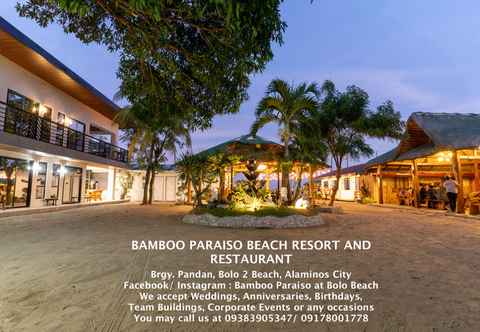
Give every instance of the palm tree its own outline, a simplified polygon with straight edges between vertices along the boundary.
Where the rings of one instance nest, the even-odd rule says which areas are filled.
[[[389,138],[394,139],[400,138],[403,132],[404,124],[401,120],[400,113],[395,110],[391,101],[384,102],[374,110],[369,109],[369,96],[365,91],[355,86],[350,86],[343,92],[338,91],[333,82],[326,80],[322,86],[322,92],[323,96],[319,108],[310,113],[301,121],[300,128],[302,135],[307,135],[309,144],[313,144],[326,150],[333,160],[336,168],[336,180],[330,200],[329,205],[333,205],[340,181],[343,162],[348,157],[355,159],[373,154],[373,150],[365,139],[369,137],[383,139]]]
[[[156,171],[160,168],[160,163],[166,159],[165,152],[175,152],[178,146],[191,145],[191,141],[188,122],[186,119],[176,116],[174,112],[170,112],[167,107],[160,112],[155,112],[154,107],[145,107],[139,104],[123,108],[117,115],[115,120],[124,130],[121,139],[128,142],[129,159],[135,156],[139,166],[145,168],[146,170],[143,200],[142,204],[151,204],[153,199],[153,190]]]
[[[254,136],[261,128],[270,123],[276,123],[280,128],[280,137],[284,147],[284,155],[283,157],[284,167],[282,167],[282,187],[286,184],[288,196],[288,201],[290,201],[289,168],[288,162],[290,158],[289,146],[294,136],[294,128],[298,125],[300,118],[308,112],[316,110],[318,106],[319,89],[315,83],[308,84],[302,83],[296,86],[288,83],[280,79],[275,79],[268,85],[265,97],[259,103],[256,109],[256,119],[251,128],[251,132]]]

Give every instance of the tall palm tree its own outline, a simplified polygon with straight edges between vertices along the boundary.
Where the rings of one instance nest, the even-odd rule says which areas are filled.
[[[319,89],[315,83],[306,84],[305,82],[298,85],[290,84],[283,80],[279,79],[275,79],[268,85],[265,97],[259,103],[256,109],[256,119],[251,128],[251,132],[254,136],[261,128],[270,123],[276,123],[280,128],[280,137],[284,147],[284,167],[282,167],[282,185],[287,187],[288,199],[290,202],[289,168],[288,163],[290,156],[289,146],[294,136],[294,128],[298,125],[300,118],[307,113],[315,110],[318,106]]]

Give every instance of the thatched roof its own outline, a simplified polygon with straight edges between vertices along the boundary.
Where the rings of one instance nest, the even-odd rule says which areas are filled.
[[[407,122],[405,135],[397,147],[369,161],[366,165],[371,166],[394,161],[409,160],[427,156],[443,150],[458,149],[466,149],[477,148],[480,144],[480,114],[440,113],[435,113],[415,112],[409,118]]]
[[[237,155],[246,159],[252,158],[259,159],[275,159],[275,157],[283,154],[283,146],[275,142],[256,135],[257,136],[249,135],[244,135],[214,146],[208,149],[199,152],[197,155],[206,156],[210,156],[221,153]]]

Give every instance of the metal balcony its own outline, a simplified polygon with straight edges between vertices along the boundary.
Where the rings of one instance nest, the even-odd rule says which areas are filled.
[[[19,109],[8,105],[0,101],[0,131],[63,147],[68,149],[82,152],[112,160],[124,163],[128,163],[128,154],[127,150],[88,135],[42,117],[36,114]]]

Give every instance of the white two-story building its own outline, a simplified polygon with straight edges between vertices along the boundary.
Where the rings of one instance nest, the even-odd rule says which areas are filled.
[[[118,126],[113,120],[119,108],[114,103],[17,29],[0,17],[0,208],[33,207],[78,203],[92,201],[107,201],[123,199],[129,184],[126,177],[127,163],[127,151],[117,146],[118,134]]]

